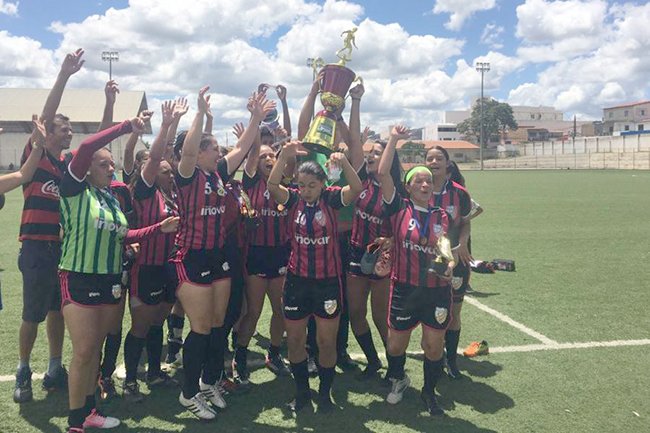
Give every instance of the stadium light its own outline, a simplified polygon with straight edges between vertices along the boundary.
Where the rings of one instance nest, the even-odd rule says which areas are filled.
[[[479,142],[480,164],[480,170],[484,169],[483,155],[484,137],[484,116],[483,112],[484,100],[484,74],[490,70],[490,66],[489,62],[476,62],[476,70],[481,73],[481,86],[480,109],[480,135]]]
[[[108,62],[109,64],[109,80],[112,80],[112,62],[116,62],[119,61],[119,52],[115,51],[103,51],[102,54],[102,60]]]

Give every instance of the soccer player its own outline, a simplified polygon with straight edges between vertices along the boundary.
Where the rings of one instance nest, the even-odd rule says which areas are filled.
[[[65,388],[67,381],[67,373],[61,361],[64,332],[64,322],[60,311],[61,305],[57,268],[61,252],[61,244],[59,236],[59,185],[65,168],[62,158],[62,152],[70,147],[72,129],[69,119],[61,114],[56,114],[66,83],[83,65],[83,50],[79,49],[65,57],[55,83],[48,96],[40,118],[47,129],[44,155],[40,160],[32,181],[23,186],[24,204],[21,220],[19,241],[23,242],[17,262],[23,277],[23,304],[22,321],[19,333],[19,361],[13,398],[15,402],[20,403],[32,400],[30,357],[38,331],[38,324],[47,319],[47,330],[50,360],[42,386],[48,391]],[[23,165],[32,151],[31,140],[26,146],[22,158]]]
[[[202,133],[203,120],[209,108],[208,86],[199,91],[198,111],[190,129],[184,139],[181,156],[175,181],[181,218],[180,228],[176,238],[177,250],[170,262],[174,268],[178,285],[176,294],[190,320],[191,330],[183,344],[184,385],[178,401],[197,417],[204,420],[215,419],[216,413],[207,403],[206,399],[216,407],[225,407],[225,402],[217,386],[218,362],[224,358],[225,342],[223,325],[230,294],[231,271],[223,250],[226,232],[223,217],[226,210],[226,195],[225,184],[243,161],[259,131],[258,125],[275,104],[266,100],[264,95],[255,94],[249,99],[248,108],[251,113],[250,123],[240,138],[240,144],[224,158],[220,158],[218,144],[212,135]]]
[[[124,348],[126,375],[123,386],[123,394],[130,401],[141,401],[143,397],[139,390],[137,379],[137,371],[142,350],[146,345],[148,365],[146,383],[151,387],[176,383],[167,374],[161,371],[161,363],[163,336],[162,325],[175,301],[175,288],[172,281],[168,276],[165,265],[173,247],[174,234],[159,234],[140,243],[140,251],[130,272],[130,294],[131,328],[125,339]],[[174,115],[174,103],[167,101],[162,104],[162,121],[159,133],[151,147],[149,157],[145,161],[140,170],[136,169],[132,178],[132,184],[135,227],[148,227],[173,216],[178,216],[173,189],[173,176],[170,164],[163,159],[166,147],[166,137]]]
[[[431,172],[426,166],[416,166],[405,174],[404,182],[408,197],[399,197],[389,170],[397,141],[408,136],[408,130],[400,125],[392,129],[390,139],[382,156],[378,170],[386,212],[390,216],[394,237],[394,261],[392,269],[388,323],[388,345],[387,349],[388,367],[387,376],[392,384],[387,403],[396,404],[402,400],[404,391],[411,383],[404,371],[406,352],[412,330],[419,324],[423,324],[421,345],[424,351],[424,386],[420,395],[432,416],[444,413],[436,401],[435,386],[442,372],[444,335],[451,319],[452,293],[449,283],[455,264],[454,260],[449,261],[443,278],[428,270],[436,256],[436,245],[439,238],[447,233],[449,228],[448,216],[444,210],[430,205],[432,199],[434,182]]]
[[[283,294],[283,304],[287,334],[290,363],[296,386],[296,396],[288,408],[297,411],[311,404],[306,348],[306,328],[310,315],[315,317],[319,350],[319,412],[330,412],[333,408],[330,393],[335,371],[336,359],[336,338],[342,299],[341,270],[336,210],[353,201],[361,191],[362,184],[355,170],[342,153],[333,153],[330,157],[330,164],[340,165],[349,185],[344,187],[324,187],[327,177],[321,166],[311,161],[302,163],[297,170],[298,189],[288,189],[280,183],[287,163],[298,155],[307,155],[298,140],[284,146],[267,182],[268,191],[273,199],[287,209],[291,248]]]
[[[121,311],[119,305],[122,297],[121,278],[123,244],[139,241],[160,232],[168,233],[176,230],[179,218],[169,218],[153,226],[137,230],[129,230],[127,221],[118,201],[109,188],[114,174],[114,164],[110,152],[102,147],[116,138],[135,129],[143,129],[144,121],[140,118],[135,118],[109,128],[86,139],[70,162],[60,184],[61,202],[61,223],[63,234],[62,256],[59,264],[62,299],[62,311],[71,339],[73,350],[69,379],[69,433],[83,432],[86,427],[110,428],[119,425],[119,419],[103,416],[96,408],[95,398],[96,382],[102,343]]]
[[[44,123],[38,119],[38,115],[32,115],[32,123],[34,128],[30,138],[30,142],[32,146],[32,150],[27,160],[23,163],[18,171],[0,176],[0,196],[26,183],[31,181],[34,174],[38,167],[44,152],[45,140],[47,133],[46,127]],[[0,133],[2,132],[2,128],[0,128]]]
[[[445,339],[447,374],[451,379],[458,379],[462,377],[457,365],[457,352],[461,328],[461,313],[464,297],[469,284],[471,255],[469,238],[471,230],[470,221],[470,216],[472,208],[472,201],[469,194],[464,186],[464,180],[457,167],[449,158],[448,152],[442,147],[436,146],[428,150],[426,157],[426,164],[433,174],[434,184],[434,192],[432,204],[445,209],[449,216],[451,229],[456,233],[454,237],[458,240],[458,244],[454,246],[460,261],[454,270],[451,284],[453,291],[453,300],[452,319],[446,332]]]

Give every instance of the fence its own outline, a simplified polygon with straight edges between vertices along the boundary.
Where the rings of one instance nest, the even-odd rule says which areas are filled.
[[[568,154],[608,153],[621,152],[625,153],[636,152],[646,152],[650,151],[650,135],[640,135],[619,136],[584,137],[566,141],[551,141],[527,143],[519,147],[522,156]]]
[[[650,170],[650,151],[632,152],[592,153],[581,153],[521,156],[508,158],[490,159],[484,159],[484,169],[607,169]],[[480,161],[460,165],[464,169],[480,169]]]

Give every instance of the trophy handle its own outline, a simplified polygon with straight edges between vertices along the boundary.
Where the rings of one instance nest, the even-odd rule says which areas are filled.
[[[360,75],[356,75],[354,81],[353,79],[353,83],[358,82],[362,85],[364,85],[364,83],[363,79]]]

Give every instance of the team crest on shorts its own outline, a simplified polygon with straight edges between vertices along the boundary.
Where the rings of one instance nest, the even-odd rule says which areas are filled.
[[[463,278],[454,276],[455,277],[452,277],[451,283],[453,290],[457,290],[461,287],[463,282]]]
[[[435,319],[438,323],[442,325],[446,320],[448,316],[448,311],[446,308],[436,307],[434,315]]]
[[[324,308],[325,312],[329,315],[331,315],[336,311],[337,307],[337,300],[326,300],[324,303]]]
[[[112,286],[112,294],[115,299],[119,299],[121,296],[121,286],[118,284],[116,284]]]
[[[222,266],[223,271],[227,271],[231,268],[230,267],[228,262],[224,262]]]

